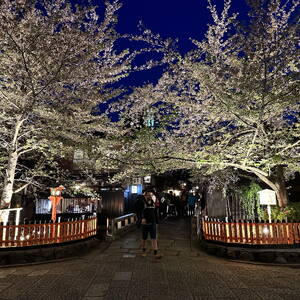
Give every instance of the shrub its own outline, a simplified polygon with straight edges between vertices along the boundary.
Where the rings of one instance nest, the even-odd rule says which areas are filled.
[[[246,213],[250,218],[254,218],[256,213],[260,214],[260,207],[259,202],[258,193],[261,189],[261,187],[256,183],[251,181],[250,185],[241,187],[240,192],[241,192],[240,197],[241,195],[241,204]]]
[[[299,221],[300,219],[300,203],[292,203],[286,207],[282,208],[275,206],[277,207],[271,207],[271,216],[272,220],[276,221],[281,222],[288,219],[289,220],[295,220]],[[268,215],[266,207],[265,209],[260,209],[259,217],[263,220],[268,220]]]

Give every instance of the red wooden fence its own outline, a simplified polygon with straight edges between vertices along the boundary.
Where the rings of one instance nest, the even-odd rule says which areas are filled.
[[[13,225],[5,226],[0,226],[0,248],[13,247],[19,247],[39,245],[61,243],[75,240],[84,239],[91,236],[96,235],[97,231],[97,218],[89,218],[91,219],[67,222],[57,223],[23,225],[11,226]]]
[[[275,244],[300,244],[300,223],[266,223],[240,222],[227,222],[207,220],[202,220],[202,229],[204,237],[207,240],[219,241],[227,243],[250,244],[268,245]]]

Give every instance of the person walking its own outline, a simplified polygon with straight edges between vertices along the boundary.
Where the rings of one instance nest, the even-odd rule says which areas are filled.
[[[156,225],[157,224],[159,223],[160,216],[159,218],[160,215],[159,211],[160,205],[160,199],[158,195],[158,194],[154,188],[151,192],[151,196],[153,201],[154,201],[155,209]]]
[[[182,217],[186,216],[186,212],[187,198],[187,191],[185,190],[184,189],[181,193],[179,201],[179,215]]]
[[[137,196],[134,207],[137,218],[136,224],[138,229],[139,227],[140,229],[141,225],[143,214],[145,199],[145,195],[144,197],[145,191],[143,191],[144,192],[140,195],[137,195]]]
[[[146,244],[148,236],[149,235],[150,235],[152,247],[153,249],[154,255],[156,259],[159,259],[163,256],[160,254],[158,254],[157,233],[157,228],[155,210],[155,202],[153,201],[152,194],[151,192],[146,192],[145,195],[144,207],[143,211],[142,222],[142,256],[146,256]]]
[[[168,214],[172,216],[177,216],[178,212],[178,199],[172,191],[171,191],[167,194],[168,200]]]
[[[188,196],[187,200],[188,204],[188,215],[190,215],[190,216],[194,215],[195,209],[195,205],[197,201],[197,197],[194,192],[193,193],[189,193]]]
[[[164,219],[167,217],[168,200],[167,196],[165,195],[167,194],[163,194],[161,198],[161,203],[160,208],[161,214],[161,218]]]

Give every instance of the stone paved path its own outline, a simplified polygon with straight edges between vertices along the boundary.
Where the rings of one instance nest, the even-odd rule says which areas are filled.
[[[178,299],[182,300],[197,299],[273,299],[300,299],[300,273],[299,267],[257,265],[234,262],[210,256],[202,252],[190,241],[188,223],[183,220],[168,220],[163,224],[159,224],[159,244],[164,257],[160,260],[155,260],[151,252],[147,257],[141,257],[139,247],[140,232],[136,231],[110,244],[104,243],[88,255],[80,258],[59,262],[30,266],[0,269],[0,299],[23,299],[64,300],[70,299],[97,300],[104,299],[129,300],[148,299],[158,300],[162,299],[169,300]]]

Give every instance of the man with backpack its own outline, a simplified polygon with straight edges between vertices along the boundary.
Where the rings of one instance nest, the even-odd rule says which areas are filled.
[[[159,253],[158,255],[157,234],[157,228],[155,210],[155,202],[153,201],[152,194],[151,192],[146,192],[145,195],[144,207],[143,211],[142,220],[142,252],[142,256],[146,256],[146,244],[148,236],[148,234],[150,235],[152,247],[154,252],[154,255],[156,259],[160,259],[162,257]]]

